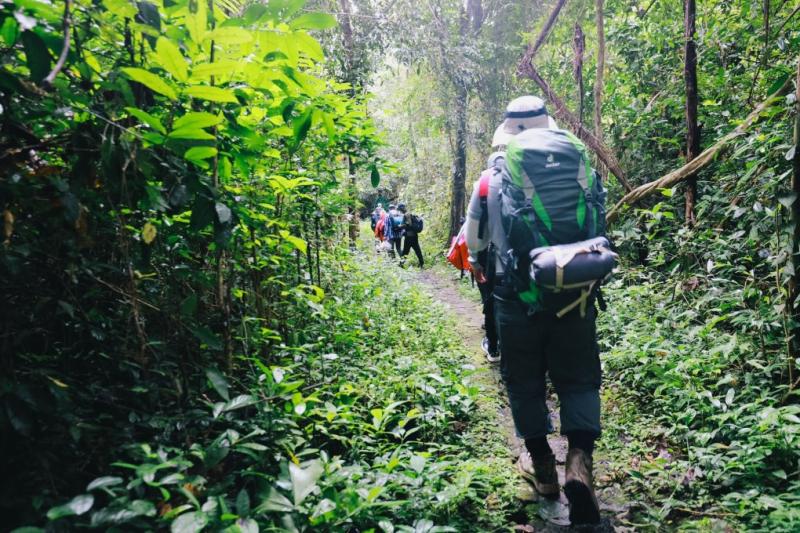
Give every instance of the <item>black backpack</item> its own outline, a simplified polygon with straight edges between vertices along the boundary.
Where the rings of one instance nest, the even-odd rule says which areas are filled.
[[[509,142],[501,187],[501,216],[504,230],[508,238],[510,249],[507,256],[502,258],[507,282],[516,289],[520,299],[534,310],[547,310],[560,315],[579,306],[582,314],[600,286],[601,279],[587,279],[585,284],[555,287],[548,283],[537,283],[533,276],[539,271],[532,267],[532,256],[537,258],[545,247],[561,256],[559,247],[593,239],[605,235],[605,192],[597,174],[590,166],[588,155],[582,141],[567,131],[542,128],[533,128],[518,134]],[[610,253],[610,246],[587,246],[572,248],[601,254]],[[560,264],[559,276],[563,277],[564,269],[574,270],[575,265]],[[577,255],[564,251],[571,259]]]
[[[424,227],[424,222],[422,218],[415,215],[413,213],[410,217],[410,229],[418,234],[422,232]]]

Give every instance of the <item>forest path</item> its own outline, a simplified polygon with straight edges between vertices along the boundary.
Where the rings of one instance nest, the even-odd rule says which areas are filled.
[[[516,436],[500,373],[499,365],[487,363],[481,348],[483,317],[480,304],[462,295],[457,288],[460,282],[456,276],[443,273],[434,268],[420,271],[417,278],[434,299],[448,307],[456,317],[466,353],[478,353],[483,366],[491,368],[490,376],[501,406],[497,414],[499,425],[504,428],[510,452],[510,460],[516,462],[524,447],[524,442]],[[514,516],[514,530],[529,532],[560,532],[573,530],[569,526],[567,500],[562,490],[558,501],[539,498],[531,486],[520,477],[519,499],[526,503],[525,511]],[[603,516],[602,523],[593,531],[601,532],[614,531],[623,532],[632,530],[618,524],[618,519],[628,514],[629,507],[617,489],[603,484],[603,480],[611,478],[606,471],[610,463],[600,454],[596,452],[595,471],[597,494]],[[559,413],[555,397],[551,396],[548,400],[555,432],[547,438],[556,457],[558,475],[563,488],[564,482],[564,468],[568,447],[567,439],[559,433],[560,423]]]

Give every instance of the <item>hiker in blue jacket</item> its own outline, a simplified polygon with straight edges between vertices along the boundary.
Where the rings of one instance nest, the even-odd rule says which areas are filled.
[[[404,230],[404,214],[399,210],[395,204],[390,204],[385,223],[385,236],[391,247],[390,253],[392,257],[402,257],[402,241]]]
[[[564,490],[570,503],[570,521],[574,524],[596,524],[600,521],[599,507],[593,488],[592,456],[595,441],[600,435],[600,398],[601,370],[596,332],[594,300],[581,293],[583,300],[554,312],[543,305],[542,295],[528,273],[528,255],[518,255],[519,240],[512,243],[509,228],[516,228],[515,236],[531,235],[533,244],[526,249],[579,242],[605,232],[604,189],[591,168],[582,143],[569,133],[557,129],[540,97],[524,96],[509,103],[501,132],[506,135],[507,151],[501,173],[495,174],[489,185],[488,218],[483,234],[478,237],[481,214],[477,186],[473,193],[468,212],[466,235],[470,256],[475,257],[492,245],[495,271],[494,305],[501,357],[501,368],[517,433],[524,441],[527,452],[522,453],[517,464],[521,473],[543,497],[558,498],[560,490],[555,457],[546,437],[552,430],[546,399],[546,375],[553,384],[560,401],[561,433],[567,436],[569,445]],[[471,263],[479,280],[484,275],[483,266],[477,261]],[[519,201],[522,209],[503,209],[512,206]],[[590,236],[578,236],[577,228]]]

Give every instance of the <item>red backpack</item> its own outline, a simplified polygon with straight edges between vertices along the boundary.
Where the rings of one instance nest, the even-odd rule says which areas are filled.
[[[469,252],[466,244],[465,229],[463,224],[457,236],[454,236],[449,250],[447,254],[447,259],[453,266],[461,271],[468,270],[472,271],[468,260],[469,256]]]
[[[453,266],[461,271],[467,270],[472,271],[469,261],[469,251],[466,242],[465,227],[463,224],[457,235],[453,239],[449,250],[447,254],[447,259]],[[481,215],[479,225],[479,237],[482,239],[488,217],[487,201],[489,189],[489,181],[490,173],[484,170],[479,181],[479,194],[481,209]]]

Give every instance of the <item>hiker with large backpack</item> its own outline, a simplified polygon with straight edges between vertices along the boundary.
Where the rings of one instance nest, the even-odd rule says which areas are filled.
[[[403,261],[412,249],[413,249],[417,257],[420,269],[424,267],[424,263],[423,255],[420,247],[418,234],[423,231],[424,225],[424,221],[420,216],[407,211],[405,204],[401,204],[397,207],[404,215],[403,225],[405,229],[402,255]]]
[[[402,248],[401,243],[404,231],[404,214],[399,210],[395,204],[391,204],[384,224],[384,236],[391,246],[390,251],[390,255],[402,258]]]
[[[371,228],[374,233],[376,231],[376,227],[379,221],[385,216],[385,212],[381,203],[378,203],[373,211],[370,216],[371,222]]]
[[[469,250],[469,261],[475,276],[481,296],[485,335],[481,344],[488,362],[493,363],[500,361],[500,354],[498,348],[498,339],[494,309],[494,299],[493,294],[496,278],[496,259],[488,229],[490,195],[493,211],[499,212],[499,193],[505,153],[500,150],[491,154],[487,161],[487,166],[475,184],[468,208],[468,216],[465,228],[466,243]],[[497,229],[503,229],[498,224]]]
[[[509,103],[502,130],[510,135],[501,174],[493,181],[498,201],[492,210],[492,181],[490,185],[488,218],[485,230],[494,251],[496,274],[494,301],[501,355],[501,368],[517,433],[524,441],[528,453],[521,454],[517,468],[542,496],[557,498],[560,490],[554,455],[546,438],[551,426],[546,399],[546,378],[548,374],[560,401],[561,431],[569,441],[564,490],[570,503],[570,521],[574,524],[595,524],[601,520],[593,486],[592,457],[595,441],[600,435],[600,397],[601,371],[596,333],[596,309],[599,285],[610,273],[616,259],[605,236],[605,192],[581,141],[568,132],[553,128],[542,99],[527,95]],[[487,242],[485,237],[470,253],[477,254]],[[472,266],[483,276],[479,263]]]

